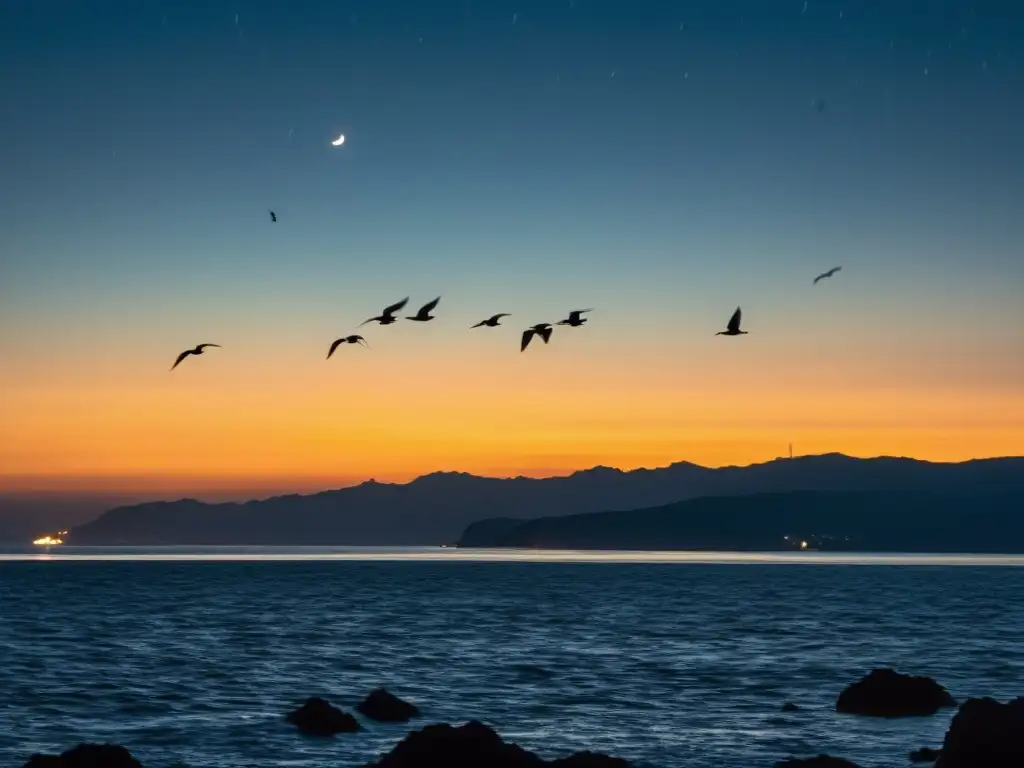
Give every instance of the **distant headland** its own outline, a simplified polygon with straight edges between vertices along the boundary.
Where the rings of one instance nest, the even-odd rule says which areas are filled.
[[[391,546],[457,544],[461,546],[582,548],[782,550],[796,548],[869,551],[1024,552],[1024,524],[1014,516],[1024,498],[1024,458],[1014,457],[943,463],[888,457],[862,459],[836,454],[779,459],[743,467],[710,468],[684,462],[661,468],[624,471],[601,466],[557,478],[490,478],[455,472],[435,472],[401,485],[368,481],[355,486],[308,495],[287,495],[242,503],[208,503],[187,499],[115,507],[60,537],[66,545],[162,545]]]

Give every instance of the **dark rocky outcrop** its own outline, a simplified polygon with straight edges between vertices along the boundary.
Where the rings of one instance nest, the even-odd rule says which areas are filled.
[[[794,703],[790,702],[784,703],[781,708],[781,711],[786,712],[795,712],[800,710],[800,707]]]
[[[888,668],[874,670],[859,681],[849,686],[839,695],[836,705],[836,712],[877,717],[900,717],[933,715],[943,708],[956,706],[956,702],[946,689],[929,677],[905,675]]]
[[[962,705],[950,724],[935,768],[1014,768],[1024,765],[1024,697],[1005,704],[986,697],[981,699],[969,699]]]
[[[859,768],[856,764],[844,759],[823,754],[815,757],[802,759],[792,758],[776,763],[774,768]]]
[[[378,688],[370,693],[356,708],[361,714],[370,719],[380,722],[405,722],[421,714],[416,706],[404,701],[382,688]]]
[[[559,760],[546,761],[517,745],[504,742],[494,730],[477,721],[471,721],[457,728],[448,724],[431,725],[409,734],[387,754],[364,768],[484,768],[574,768],[630,768],[626,760],[584,751]]]
[[[328,737],[341,733],[351,733],[361,730],[359,722],[351,715],[330,704],[326,699],[319,697],[311,697],[306,700],[303,705],[286,716],[287,721],[295,725],[305,735],[321,737]]]
[[[940,757],[940,750],[926,747],[909,752],[909,760],[914,763],[923,763],[934,762]]]
[[[25,764],[23,768],[141,768],[141,763],[123,746],[111,744],[94,744],[82,743],[58,755],[33,754]]]

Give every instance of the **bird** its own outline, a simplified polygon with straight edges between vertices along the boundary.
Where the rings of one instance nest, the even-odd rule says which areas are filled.
[[[267,209],[269,213],[272,223],[273,223],[277,222],[277,218],[276,213],[272,210]]]
[[[206,347],[219,347],[222,345],[209,343],[198,344],[194,349],[190,349],[182,352],[177,358],[170,370],[174,370],[184,359],[190,355],[203,355]]]
[[[820,280],[832,277],[837,272],[841,271],[842,267],[841,266],[837,266],[815,277],[812,284],[816,285]]]
[[[747,334],[748,332],[740,330],[740,327],[742,315],[741,308],[738,306],[730,319],[727,326],[727,330],[716,333],[716,335],[724,335],[731,336]]]
[[[826,108],[826,103],[822,98],[818,98],[813,101],[814,108],[818,113],[822,113]]]
[[[484,326],[491,327],[496,327],[500,325],[500,319],[506,316],[510,316],[509,313],[500,313],[494,315],[487,319],[479,322],[472,326],[470,329]]]
[[[414,316],[407,316],[406,319],[415,321],[424,322],[429,321],[436,318],[429,313],[437,306],[441,298],[440,296],[422,306]]]
[[[363,336],[354,334],[335,340],[330,347],[326,359],[330,358],[340,344],[361,344],[368,347],[368,344]]]
[[[539,323],[524,331],[522,335],[521,344],[521,352],[525,350],[532,340],[535,335],[539,335],[543,340],[546,345],[549,342],[553,329],[550,323]]]
[[[582,318],[582,314],[586,312],[592,311],[592,309],[584,309],[582,310],[574,310],[570,312],[568,318],[560,321],[556,324],[561,325],[567,325],[573,327],[579,327],[587,322],[587,318]]]
[[[407,304],[409,298],[408,296],[402,300],[385,308],[379,316],[370,318],[361,323],[359,327],[371,322],[377,322],[382,325],[387,325],[395,323],[398,318],[394,316],[398,312]]]

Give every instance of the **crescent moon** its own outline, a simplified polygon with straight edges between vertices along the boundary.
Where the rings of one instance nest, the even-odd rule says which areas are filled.
[[[340,134],[335,140],[331,142],[332,146],[340,146],[344,144],[345,138],[344,134]]]

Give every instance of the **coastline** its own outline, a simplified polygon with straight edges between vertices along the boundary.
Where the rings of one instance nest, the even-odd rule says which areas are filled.
[[[277,547],[253,545],[221,546],[101,546],[79,547],[64,545],[41,551],[39,547],[0,544],[0,562],[165,561],[343,561],[422,562],[631,564],[692,565],[839,565],[1017,567],[1024,566],[1024,554],[849,552],[802,551],[618,550],[582,550],[444,547]]]

